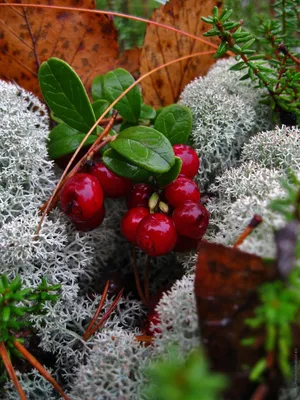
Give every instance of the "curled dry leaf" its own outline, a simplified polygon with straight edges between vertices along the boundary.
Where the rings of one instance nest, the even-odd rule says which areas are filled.
[[[118,53],[117,32],[111,19],[104,15],[81,12],[36,8],[16,7],[0,7],[0,79],[12,80],[31,92],[41,96],[37,78],[37,72],[40,64],[50,57],[58,57],[70,64],[76,70],[88,90],[93,78],[97,75],[105,73],[114,68],[118,65]],[[18,0],[17,3],[40,4],[95,9],[94,0]],[[12,3],[17,1],[9,0],[0,0],[0,3]]]
[[[177,102],[184,86],[196,77],[205,74],[214,61],[211,54],[199,57],[192,58],[170,66],[152,75],[141,83],[145,102],[157,108]],[[160,65],[177,58],[197,52],[213,50],[210,46],[174,32],[152,25],[148,25],[140,59],[141,64],[140,69],[141,74],[144,74]],[[167,4],[155,10],[152,16],[152,20],[172,26],[194,35],[198,37],[202,37],[203,33],[207,31],[208,25],[201,21],[201,17],[210,15],[214,6],[220,6],[222,2],[215,0],[171,0]],[[213,43],[217,44],[217,40]]]
[[[258,303],[257,289],[264,283],[278,278],[278,273],[275,264],[264,262],[261,257],[243,252],[235,248],[231,248],[218,244],[202,241],[199,246],[195,283],[195,292],[202,339],[206,346],[212,367],[216,370],[221,371],[230,376],[231,382],[229,392],[225,394],[231,399],[245,399],[250,397],[256,387],[249,380],[249,372],[243,367],[247,365],[252,366],[264,355],[264,333],[263,329],[256,329],[255,334],[259,338],[255,347],[246,347],[241,344],[241,339],[253,336],[253,330],[245,324],[245,319],[253,316],[254,310]]]

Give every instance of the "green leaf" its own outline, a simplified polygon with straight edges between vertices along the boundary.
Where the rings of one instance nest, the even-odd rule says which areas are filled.
[[[147,120],[154,120],[156,117],[156,112],[154,108],[150,106],[143,103],[142,102],[141,109],[140,119]]]
[[[135,81],[131,74],[123,69],[119,68],[107,73],[104,77],[104,93],[105,99],[111,103],[119,97],[129,86],[135,82]],[[120,114],[125,120],[135,123],[139,121],[140,116],[142,100],[140,89],[138,86],[136,86],[128,92],[114,107]]]
[[[238,71],[242,69],[247,68],[247,67],[244,62],[245,61],[241,61],[235,64],[231,67],[228,69],[234,71]]]
[[[167,172],[162,174],[156,175],[155,178],[159,186],[163,187],[167,185],[173,181],[177,178],[181,170],[182,165],[182,161],[180,158],[176,157],[175,158],[175,163],[171,169]]]
[[[232,9],[228,10],[226,8],[221,15],[219,19],[222,22],[224,22],[232,15],[233,11]]]
[[[151,175],[151,173],[129,162],[128,160],[112,149],[109,149],[104,152],[103,157],[103,161],[106,166],[113,172],[118,175],[140,182],[148,182]]]
[[[192,127],[192,114],[189,108],[178,104],[174,104],[163,108],[159,114],[154,124],[154,128],[164,134],[168,138],[172,145],[177,144],[185,143],[189,137]]]
[[[124,131],[124,130],[129,128],[132,127],[136,126],[136,124],[128,122],[129,121],[125,121],[120,125],[119,132]]]
[[[175,158],[173,149],[170,142],[163,134],[152,128],[141,126],[135,126],[127,129],[121,132],[115,140],[111,143],[111,147],[128,160],[138,166],[152,172],[161,173],[166,172],[175,164]]]
[[[104,75],[99,75],[92,81],[91,94],[94,101],[104,99],[104,91],[103,89]]]
[[[100,99],[101,100],[97,100],[92,103],[92,106],[96,119],[100,119],[99,118],[103,113],[109,106],[109,104],[106,100]]]
[[[3,322],[7,322],[9,320],[10,314],[10,308],[9,306],[5,306],[4,308],[3,306],[2,316],[2,320]]]
[[[95,116],[85,89],[80,79],[74,70],[65,62],[56,58],[50,58],[40,66],[38,76],[40,87],[45,101],[55,114],[55,115],[71,127],[81,132],[88,132],[96,120]]]
[[[72,128],[65,124],[60,124],[51,130],[49,136],[48,149],[49,157],[52,159],[56,159],[61,157],[65,155],[73,153],[78,147],[86,134],[80,132]],[[90,145],[98,138],[94,135],[90,135],[84,144],[83,147]]]

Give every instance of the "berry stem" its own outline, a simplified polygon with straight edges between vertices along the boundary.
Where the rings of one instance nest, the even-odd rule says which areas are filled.
[[[149,302],[149,278],[150,272],[151,260],[150,256],[147,256],[146,267],[145,266],[144,283],[144,288],[145,298],[148,306]]]
[[[133,265],[133,269],[135,280],[137,290],[142,302],[143,302],[144,305],[147,306],[147,302],[142,289],[137,268],[136,255],[136,253],[135,246],[132,246],[132,253]]]
[[[88,338],[89,333],[99,316],[101,311],[102,311],[107,295],[108,290],[110,282],[109,279],[106,283],[99,305],[92,319],[83,336],[83,340],[86,340],[87,336]]]
[[[2,359],[7,372],[13,383],[20,397],[20,400],[27,400],[26,396],[19,381],[17,377],[9,356],[5,346],[4,341],[0,342],[0,356]]]
[[[20,342],[16,340],[14,340],[13,344],[14,346],[34,368],[36,368],[39,372],[46,380],[52,384],[52,385],[61,396],[66,400],[70,400],[70,398],[64,393],[62,389],[51,375],[38,361]]]

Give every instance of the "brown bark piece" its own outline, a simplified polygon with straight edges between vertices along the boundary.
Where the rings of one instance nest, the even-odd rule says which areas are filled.
[[[214,62],[212,55],[207,55],[199,57],[192,58],[172,65],[162,70],[157,72],[150,77],[141,82],[145,103],[153,106],[157,108],[163,106],[177,102],[184,87],[197,76],[205,75],[209,68]],[[140,71],[142,75],[155,68],[167,62],[183,56],[198,52],[213,50],[210,46],[171,31],[155,26],[148,24],[145,39],[142,50],[140,62],[141,62]],[[154,11],[152,20],[169,25],[200,37],[211,27],[202,21],[200,17],[211,15],[214,6],[220,6],[222,2],[215,0],[170,0],[170,2]],[[218,39],[213,40],[209,38],[207,39],[218,45]]]

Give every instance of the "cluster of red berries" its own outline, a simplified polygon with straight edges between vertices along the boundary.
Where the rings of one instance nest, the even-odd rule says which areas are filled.
[[[200,203],[200,191],[196,183],[192,180],[197,173],[199,168],[199,159],[196,153],[190,146],[180,144],[172,146],[176,156],[182,159],[182,167],[179,175],[174,181],[164,188],[159,195],[155,192],[155,188],[149,184],[138,184],[134,185],[127,199],[127,205],[129,209],[123,217],[121,223],[121,231],[128,241],[139,247],[147,254],[151,256],[160,256],[173,250],[178,251],[187,251],[196,247],[198,240],[200,240],[206,231],[209,220],[209,214],[205,207]]]
[[[141,183],[133,185],[131,180],[115,175],[101,161],[95,162],[88,173],[78,173],[68,180],[62,189],[60,201],[61,208],[75,225],[77,229],[87,231],[95,228],[100,225],[105,215],[104,202],[104,196],[115,197],[127,196],[127,202],[128,210],[123,217],[121,223],[121,232],[130,243],[139,247],[147,254],[151,256],[158,256],[168,253],[173,250],[178,251],[187,251],[196,247],[197,243],[205,233],[209,222],[209,214],[205,207],[200,203],[200,191],[197,185],[193,180],[199,168],[199,159],[196,153],[190,146],[179,144],[173,146],[175,155],[182,160],[182,166],[179,176],[171,183],[162,190],[158,191],[150,184]]]

